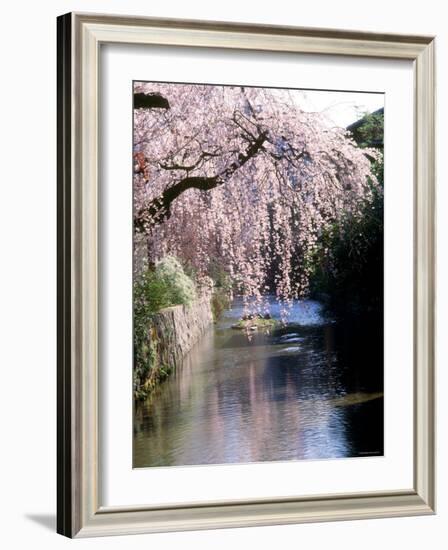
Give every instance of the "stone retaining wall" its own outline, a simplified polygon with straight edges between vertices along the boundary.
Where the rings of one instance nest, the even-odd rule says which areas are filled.
[[[213,316],[209,297],[201,299],[189,306],[178,305],[163,309],[154,315],[152,322],[148,329],[148,347],[151,351],[148,368],[145,379],[134,379],[134,389],[136,396],[141,398],[146,396],[156,384],[165,378],[179,366],[183,358],[191,349],[213,322]]]

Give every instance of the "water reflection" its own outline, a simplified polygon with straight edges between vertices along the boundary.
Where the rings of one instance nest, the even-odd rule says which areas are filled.
[[[271,334],[255,334],[249,342],[245,335],[229,328],[241,314],[241,305],[237,303],[204,337],[187,356],[181,369],[170,379],[160,386],[152,397],[136,408],[134,427],[134,467],[229,463],[330,458],[383,454],[383,444],[381,343],[377,341],[376,353],[366,354],[364,345],[352,327],[348,330],[322,316],[321,307],[316,301],[295,302],[289,324]],[[369,330],[369,341],[375,341],[376,333]]]

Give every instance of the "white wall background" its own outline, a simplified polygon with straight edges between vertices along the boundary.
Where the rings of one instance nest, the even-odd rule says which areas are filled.
[[[411,550],[419,548],[444,548],[448,537],[448,428],[447,370],[448,340],[445,335],[448,319],[447,285],[448,275],[448,255],[445,245],[448,232],[448,168],[445,162],[448,134],[448,32],[443,1],[429,0],[424,2],[379,0],[368,4],[355,0],[314,0],[310,2],[259,0],[245,3],[240,0],[217,2],[194,0],[169,0],[150,2],[142,0],[75,1],[15,2],[10,0],[3,5],[0,56],[1,199],[0,204],[1,265],[0,273],[1,353],[2,382],[0,386],[1,426],[0,510],[1,538],[3,548],[32,548],[60,549],[75,545],[86,549],[119,548],[194,549],[300,547],[308,549],[327,547],[346,550],[402,547]],[[340,28],[386,32],[434,34],[438,39],[438,221],[439,227],[438,288],[438,516],[394,519],[154,535],[71,541],[55,534],[55,421],[56,368],[55,364],[56,300],[55,284],[56,208],[55,166],[56,83],[55,74],[56,15],[72,10],[145,15]]]

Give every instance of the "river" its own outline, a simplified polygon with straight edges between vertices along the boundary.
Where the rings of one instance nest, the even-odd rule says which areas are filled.
[[[361,323],[343,323],[326,318],[320,302],[309,300],[295,301],[287,325],[274,330],[271,334],[255,333],[249,341],[244,333],[230,328],[242,315],[241,303],[238,298],[186,357],[181,368],[158,388],[150,398],[135,407],[134,418],[133,467],[237,463],[372,456],[383,455],[383,417],[382,328]],[[278,306],[272,301],[270,314],[279,318]]]

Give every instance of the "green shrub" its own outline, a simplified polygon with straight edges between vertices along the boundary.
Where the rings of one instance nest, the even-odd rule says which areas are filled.
[[[154,274],[156,280],[161,282],[163,287],[168,290],[167,299],[171,300],[171,305],[187,305],[192,303],[197,297],[195,285],[193,281],[184,271],[181,265],[177,259],[171,256],[166,256],[156,264]]]
[[[190,305],[197,297],[196,289],[194,282],[185,274],[181,265],[174,257],[167,256],[156,264],[155,269],[146,271],[134,282],[134,316],[141,313],[150,314],[155,313],[164,308],[175,305]]]

